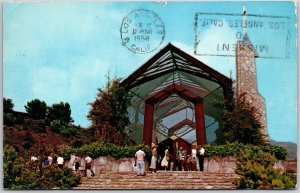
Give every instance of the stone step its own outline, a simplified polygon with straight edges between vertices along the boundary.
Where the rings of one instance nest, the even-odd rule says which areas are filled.
[[[139,190],[146,189],[154,190],[157,189],[181,189],[185,190],[194,189],[236,189],[235,186],[221,184],[221,185],[214,184],[210,185],[211,184],[203,185],[186,185],[188,184],[180,185],[165,185],[167,184],[161,185],[126,185],[122,184],[124,185],[114,185],[96,186],[79,186],[72,189],[107,189],[105,190],[114,189],[141,189]]]
[[[112,176],[94,177],[89,179],[96,179],[94,180],[101,179],[107,179],[105,178],[112,179],[129,179],[144,178],[153,178],[155,177],[157,179],[170,178],[187,179],[218,179],[231,178],[235,178],[238,176],[212,176],[214,177],[208,176],[167,176],[161,175],[149,174],[145,176],[130,175],[126,176]],[[82,177],[83,180],[88,179],[87,177]]]
[[[127,183],[125,182],[130,183],[159,183],[161,182],[166,183],[170,183],[174,182],[178,183],[182,182],[183,183],[223,183],[232,182],[234,179],[215,180],[200,180],[202,179],[196,180],[186,180],[172,179],[162,180],[156,180],[139,179],[135,180],[127,180],[129,181],[123,180],[108,180],[90,181],[81,181],[81,183],[89,184],[100,183]]]
[[[148,171],[146,176],[137,176],[136,173],[131,172],[129,173],[113,173],[101,174],[98,176],[90,178],[84,177],[81,178],[81,183],[73,189],[151,189],[205,189],[235,189],[235,186],[231,183],[238,178],[238,174],[226,173],[218,173],[198,172],[188,171],[190,172],[174,171],[158,171],[157,174],[152,174]]]
[[[173,175],[175,176],[162,175],[148,174],[145,176],[138,176],[134,174],[131,175],[111,175],[92,177],[93,178],[81,177],[82,181],[89,180],[89,181],[93,181],[109,179],[127,180],[142,179],[159,179],[157,180],[164,179],[169,179],[167,178],[174,179],[179,179],[183,180],[188,179],[186,180],[199,179],[208,180],[212,179],[213,180],[232,179],[238,178],[237,174],[235,177],[234,175],[230,176],[203,176],[197,175],[183,176],[177,175],[179,176]]]
[[[179,176],[186,177],[190,176],[207,177],[225,177],[238,176],[237,174],[227,173],[202,173],[198,172],[192,173],[178,173],[162,172],[158,172],[156,173],[146,173],[146,176],[152,176],[150,175],[161,176]],[[101,175],[95,177],[99,177],[102,178],[105,177],[115,177],[113,176],[121,177],[136,176],[136,173],[108,173],[104,174],[99,174]]]
[[[214,182],[196,183],[180,183],[178,182],[174,183],[170,182],[152,183],[140,183],[136,182],[138,183],[126,183],[128,184],[122,183],[102,183],[86,184],[82,184],[78,185],[78,187],[83,186],[100,186],[117,185],[121,185],[119,186],[126,185],[124,186],[128,185],[133,186],[133,185],[138,186],[153,186],[151,187],[160,186],[164,186],[172,184],[175,185],[179,186],[184,185],[196,186],[211,185],[219,186],[222,185],[231,186],[231,184],[230,182],[226,183],[222,182]]]
[[[129,179],[123,178],[90,178],[81,179],[81,182],[101,182],[105,181],[114,182],[118,181],[120,182],[143,181],[158,181],[158,182],[162,180],[165,181],[172,181],[176,180],[181,181],[188,181],[186,182],[193,181],[197,182],[200,181],[222,181],[227,180],[225,181],[236,179],[236,177],[218,178],[182,178],[174,177],[176,178],[164,177],[151,177],[153,176],[146,177],[142,176],[138,176],[134,178],[127,178]]]
[[[169,183],[182,183],[187,184],[196,183],[200,184],[201,183],[228,183],[233,181],[233,179],[228,179],[224,180],[194,180],[190,181],[186,180],[150,180],[137,180],[119,181],[120,180],[116,181],[105,180],[101,181],[92,181],[80,182],[83,184],[96,184],[94,183],[101,184],[112,184],[112,183],[116,184],[133,183],[147,184],[150,183],[164,183],[162,184]]]
[[[131,184],[127,185],[121,184],[123,185],[115,185],[109,184],[111,185],[95,186],[79,186],[72,188],[75,189],[119,189],[188,189],[186,190],[191,189],[236,189],[234,185],[218,184],[211,184],[193,185],[186,184],[180,185],[170,185],[166,184],[162,185],[133,185]]]

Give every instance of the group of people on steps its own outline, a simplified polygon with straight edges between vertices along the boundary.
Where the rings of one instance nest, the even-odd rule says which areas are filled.
[[[176,155],[176,166],[177,170],[182,171],[203,171],[204,167],[204,160],[205,150],[201,145],[197,146],[196,145],[192,145],[191,155],[186,153],[188,152],[181,147],[177,150]],[[142,176],[146,175],[145,170],[145,168],[146,156],[144,151],[142,151],[142,146],[140,146],[138,151],[136,152],[135,157],[135,161],[136,171],[138,176]],[[158,155],[157,150],[158,146],[156,144],[152,143],[152,155],[149,169],[150,169],[153,174],[155,174],[159,164],[158,161]],[[160,165],[166,171],[168,167],[169,168],[173,166],[170,166],[171,160],[170,158],[173,157],[169,152],[169,148],[167,145],[162,162],[161,160]]]

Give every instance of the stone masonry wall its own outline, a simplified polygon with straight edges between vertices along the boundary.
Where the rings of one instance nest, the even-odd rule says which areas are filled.
[[[116,159],[112,157],[109,156],[105,157],[102,156],[92,161],[92,169],[95,174],[95,176],[99,176],[100,174],[109,173],[124,173],[133,172],[135,171],[134,164],[134,158],[126,158]],[[205,158],[204,161],[204,172],[219,173],[235,173],[235,170],[237,166],[236,163],[236,158],[232,157],[218,157],[214,157]],[[282,162],[283,161],[277,160],[273,167],[276,169],[280,169],[283,171],[285,170],[284,166]],[[66,166],[74,170],[75,170],[73,163],[74,161],[75,156],[73,154],[70,161],[66,163]],[[84,159],[82,159],[81,166],[79,169],[80,170],[84,173],[85,167]],[[146,171],[148,171],[149,170],[148,165],[150,164],[146,163]]]
[[[236,56],[236,71],[237,69],[236,77],[237,75],[236,82],[236,91],[237,97],[244,93],[246,93],[246,97],[249,101],[251,103],[255,106],[259,113],[260,117],[260,121],[262,125],[261,133],[267,136],[267,123],[266,118],[265,101],[258,91],[257,86],[256,68],[255,53],[251,49],[244,45],[243,44],[242,42],[238,41],[237,45]],[[267,137],[265,141],[268,141]]]

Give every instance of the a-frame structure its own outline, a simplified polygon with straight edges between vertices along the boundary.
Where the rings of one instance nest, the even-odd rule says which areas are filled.
[[[217,123],[220,119],[220,109],[215,105],[216,101],[227,99],[231,99],[232,95],[231,85],[233,81],[200,61],[171,44],[169,44],[156,54],[124,80],[121,84],[128,90],[134,94],[132,101],[132,107],[130,112],[133,129],[143,128],[143,142],[149,145],[154,142],[159,138],[163,140],[176,134],[176,132],[183,134],[190,135],[193,130],[194,140],[199,144],[206,144],[206,125],[212,125],[205,122],[206,116],[210,117]],[[185,119],[190,120],[185,122],[189,129],[185,129],[186,133],[179,127],[173,127]],[[171,128],[172,132],[167,131]],[[173,120],[169,117],[173,117]]]

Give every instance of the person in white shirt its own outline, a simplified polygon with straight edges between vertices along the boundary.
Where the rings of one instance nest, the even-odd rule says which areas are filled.
[[[39,167],[39,161],[37,157],[36,158],[35,154],[33,154],[30,159],[31,161],[32,162],[33,162],[35,166],[35,170],[38,171]]]
[[[143,176],[147,175],[145,173],[145,153],[146,152],[142,151],[142,146],[139,146],[139,150],[135,153],[135,160],[137,169],[137,173],[138,177],[139,175]]]
[[[57,158],[57,161],[58,167],[62,169],[63,167],[64,162],[64,158],[60,156]]]
[[[38,161],[38,158],[34,155],[31,156],[31,161],[34,163]]]
[[[205,150],[200,144],[199,146],[199,165],[200,171],[203,171],[204,165],[204,160]]]
[[[88,153],[86,159],[85,157],[86,165],[85,169],[86,173],[86,176],[90,177],[87,172],[89,170],[90,171],[92,176],[96,175],[94,174],[91,165],[92,167],[92,159],[89,155]]]
[[[52,165],[53,161],[53,158],[50,156],[48,156],[49,165]]]

